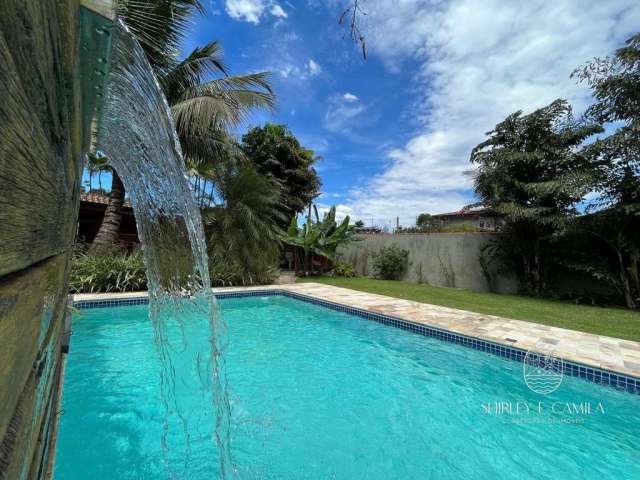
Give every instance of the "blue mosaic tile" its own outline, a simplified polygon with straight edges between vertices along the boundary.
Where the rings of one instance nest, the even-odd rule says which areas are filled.
[[[402,319],[311,297],[303,294],[279,290],[255,290],[232,292],[216,293],[216,298],[221,299],[254,296],[285,296],[334,310],[343,312],[366,319],[444,341],[459,344],[468,348],[484,351],[496,356],[522,362],[527,352],[516,347],[499,344],[451,332],[441,329],[412,322]],[[573,362],[563,361],[563,374],[578,377],[590,382],[640,395],[640,378],[623,375]],[[112,307],[148,304],[148,297],[135,297],[133,298],[84,301],[78,301],[74,303],[74,308],[83,309]]]

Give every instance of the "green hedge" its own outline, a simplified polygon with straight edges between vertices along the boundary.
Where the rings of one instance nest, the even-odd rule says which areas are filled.
[[[77,253],[72,260],[70,279],[70,292],[75,293],[122,292],[146,290],[147,282],[144,264],[141,251],[137,250],[132,253],[117,251],[110,252],[98,255],[89,255],[85,253]]]

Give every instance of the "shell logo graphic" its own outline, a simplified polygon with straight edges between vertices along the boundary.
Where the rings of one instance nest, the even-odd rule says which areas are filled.
[[[552,393],[559,387],[563,380],[564,364],[562,357],[556,355],[554,350],[547,344],[540,342],[527,352],[523,361],[523,374],[525,382],[530,389],[535,392],[544,395]]]

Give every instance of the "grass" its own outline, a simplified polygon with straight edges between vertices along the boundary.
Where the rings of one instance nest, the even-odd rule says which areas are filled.
[[[563,328],[636,341],[640,341],[640,313],[620,308],[607,308],[573,304],[555,300],[535,298],[518,295],[507,295],[475,292],[467,290],[441,287],[397,281],[381,280],[366,278],[312,277],[298,280],[302,282],[316,282],[361,291],[481,313],[528,321]]]

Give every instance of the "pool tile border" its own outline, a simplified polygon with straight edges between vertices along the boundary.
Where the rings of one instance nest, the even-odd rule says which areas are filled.
[[[390,315],[367,311],[363,309],[309,296],[298,292],[276,289],[267,290],[245,290],[230,292],[214,292],[216,298],[220,299],[259,296],[283,296],[293,298],[330,309],[347,313],[390,326],[440,340],[461,345],[465,347],[486,352],[496,356],[522,362],[527,352],[526,350],[464,335],[436,327],[413,322]],[[573,361],[563,360],[563,374],[584,379],[590,382],[640,395],[640,378],[622,374],[586,365]],[[87,309],[148,304],[148,297],[132,297],[128,298],[101,299],[97,300],[79,300],[74,302],[74,307],[80,309]]]

